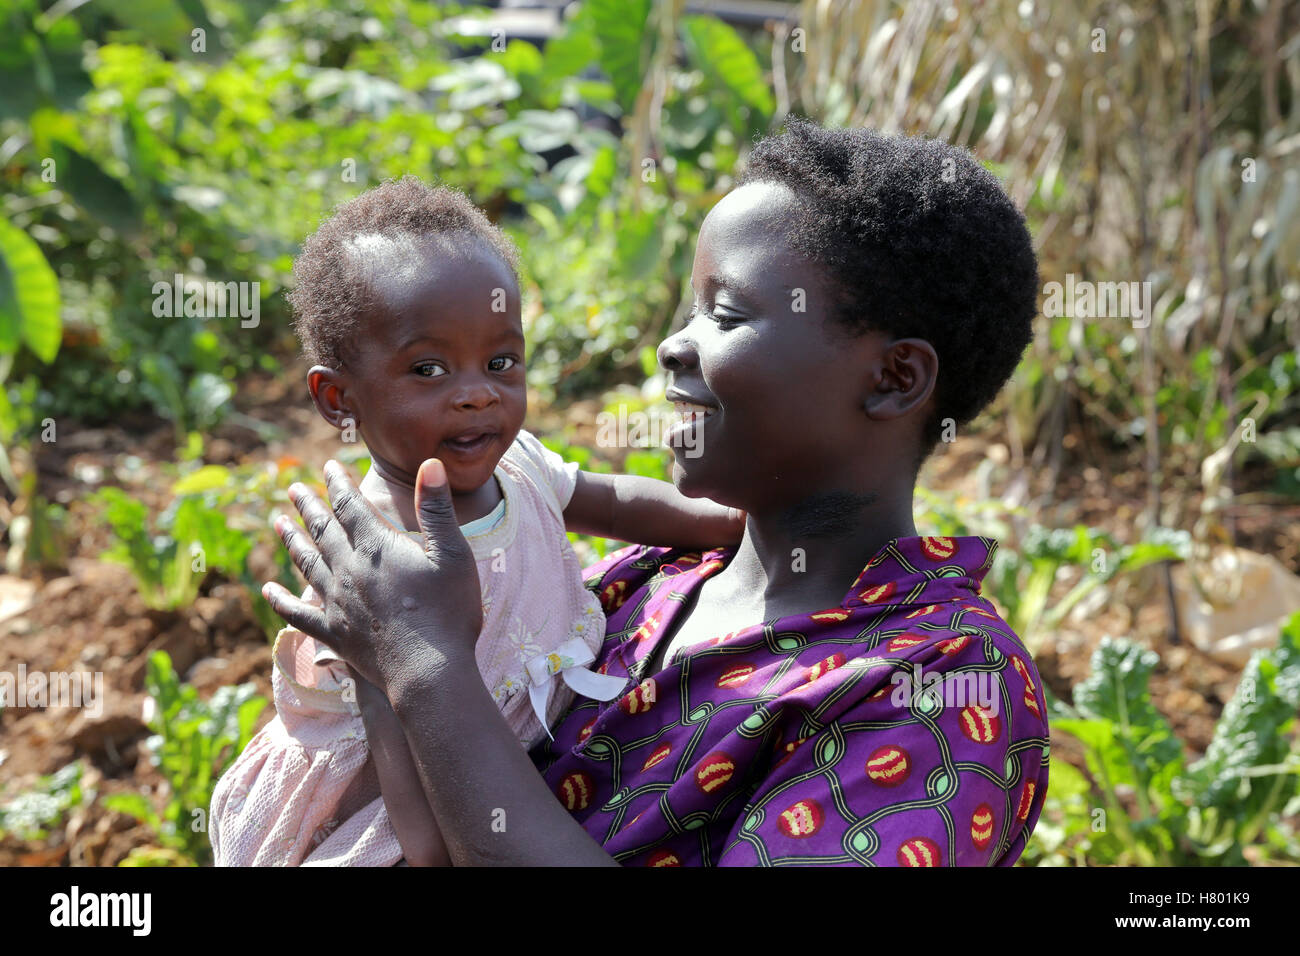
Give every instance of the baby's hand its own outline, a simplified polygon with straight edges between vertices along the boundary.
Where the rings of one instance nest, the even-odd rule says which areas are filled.
[[[726,528],[727,528],[725,542],[737,544],[743,539],[748,514],[743,510],[732,508],[727,508]]]
[[[695,520],[693,529],[701,539],[691,546],[712,547],[739,545],[744,535],[747,514],[742,510],[725,506],[707,499],[694,499],[696,508],[701,512]]]

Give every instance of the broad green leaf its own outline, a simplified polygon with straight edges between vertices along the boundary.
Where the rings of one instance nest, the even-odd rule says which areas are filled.
[[[660,216],[650,211],[644,211],[638,215],[626,218],[619,226],[617,241],[618,258],[622,272],[625,276],[640,277],[648,274],[658,260],[662,249],[662,224]]]
[[[120,181],[104,172],[96,162],[77,150],[65,144],[59,152],[63,153],[58,165],[58,181],[90,216],[124,236],[133,236],[139,233],[141,226],[140,212],[133,198]]]
[[[0,118],[24,118],[45,105],[68,110],[74,109],[81,96],[93,87],[83,68],[83,37],[75,17],[65,16],[48,23],[44,16],[31,17],[39,8],[34,2],[24,11],[21,4],[3,2],[0,6],[0,91]]]
[[[1095,778],[1099,786],[1113,788],[1120,785],[1134,785],[1137,781],[1135,770],[1117,737],[1117,728],[1108,720],[1081,720],[1067,719],[1052,722],[1051,729],[1055,732],[1067,733],[1077,738],[1087,748],[1085,755],[1089,770]]]
[[[1063,799],[1074,796],[1087,794],[1091,789],[1087,780],[1081,772],[1072,765],[1063,761],[1053,761],[1049,772],[1050,776],[1049,787],[1049,799]]]
[[[1086,746],[1095,749],[1103,749],[1109,746],[1113,740],[1113,727],[1109,721],[1098,719],[1065,719],[1051,721],[1051,731],[1066,733],[1074,737]]]
[[[542,73],[552,81],[579,75],[589,66],[597,62],[600,52],[600,45],[596,38],[589,13],[585,10],[566,22],[564,31],[559,35],[547,41],[543,54]]]
[[[1153,778],[1168,773],[1168,768],[1182,761],[1182,746],[1165,719],[1150,701],[1148,686],[1151,673],[1160,658],[1154,652],[1128,641],[1105,638],[1099,644],[1091,660],[1092,673],[1074,689],[1074,704],[1084,716],[1107,720],[1113,724],[1116,741],[1127,756],[1142,786],[1150,786]]]
[[[628,114],[632,113],[649,62],[653,33],[648,29],[653,0],[585,0],[584,11],[590,16],[592,27],[599,44],[599,64],[613,84],[620,107]]]
[[[1150,674],[1160,659],[1155,652],[1128,641],[1107,638],[1101,641],[1092,656],[1090,676],[1075,687],[1073,697],[1075,706],[1087,716],[1107,719],[1116,723],[1149,726],[1164,720],[1150,703],[1147,691]]]
[[[233,393],[231,384],[213,373],[201,372],[194,376],[187,385],[185,404],[188,411],[188,423],[197,427],[208,428],[218,423],[228,408],[228,403]]]
[[[543,55],[534,44],[520,40],[510,40],[503,52],[488,55],[501,64],[511,76],[517,79],[528,77],[543,71]]]
[[[588,194],[596,198],[602,198],[610,193],[617,170],[617,157],[613,148],[607,146],[602,148],[594,155],[585,183]]]
[[[60,298],[57,277],[37,244],[25,232],[6,220],[0,220],[0,354],[13,352],[22,341],[45,363],[53,361],[61,342]]]
[[[193,24],[180,4],[174,0],[131,0],[131,2],[113,4],[108,7],[108,12],[120,23],[139,34],[141,40],[147,45],[152,45],[174,54],[187,53],[190,49]]]
[[[576,113],[568,109],[555,111],[526,109],[520,111],[516,118],[501,124],[492,131],[492,139],[517,138],[520,144],[527,150],[540,153],[570,145],[580,132],[580,122]]]
[[[1164,560],[1179,561],[1183,560],[1183,554],[1169,543],[1145,541],[1122,549],[1118,563],[1114,569],[1115,573],[1127,573],[1138,570],[1148,565]]]
[[[752,125],[761,127],[766,125],[775,107],[773,97],[755,54],[731,26],[713,16],[687,16],[682,21],[683,35],[692,63],[706,75],[714,85],[727,89],[743,104],[758,115],[751,118]]]
[[[172,488],[173,495],[180,496],[200,493],[224,487],[233,479],[229,468],[215,465],[207,465],[197,469],[176,482]]]
[[[1236,694],[1224,709],[1204,758],[1190,767],[1186,775],[1178,780],[1178,791],[1193,798],[1198,806],[1230,808],[1239,821],[1267,810],[1268,803],[1275,812],[1298,792],[1294,774],[1260,776],[1252,773],[1256,768],[1283,764],[1292,749],[1286,733],[1294,724],[1300,701],[1300,612],[1283,626],[1276,649],[1255,652],[1245,668]]]

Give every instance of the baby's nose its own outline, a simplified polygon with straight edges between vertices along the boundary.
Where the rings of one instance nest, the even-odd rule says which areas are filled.
[[[454,404],[458,407],[480,408],[499,401],[500,397],[496,390],[490,383],[483,382],[469,384],[469,382],[457,392],[453,399]]]

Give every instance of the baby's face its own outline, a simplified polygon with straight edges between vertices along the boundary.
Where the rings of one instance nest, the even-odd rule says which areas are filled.
[[[522,427],[526,411],[525,344],[521,323],[519,290],[509,267],[485,245],[472,245],[463,252],[428,244],[417,248],[407,245],[366,250],[374,254],[373,287],[378,305],[355,342],[356,358],[348,364],[348,391],[358,409],[358,426],[376,463],[394,476],[413,484],[421,462],[434,456],[444,463],[453,493],[470,494],[491,479],[495,467]]]

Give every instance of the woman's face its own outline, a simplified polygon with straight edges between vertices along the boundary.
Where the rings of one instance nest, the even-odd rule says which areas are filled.
[[[797,196],[783,185],[755,182],[736,189],[713,207],[700,230],[691,279],[695,307],[685,326],[660,344],[658,360],[672,375],[667,399],[704,406],[708,411],[668,434],[675,454],[673,481],[686,496],[705,497],[753,512],[788,508],[816,492],[861,488],[864,430],[863,393],[870,352],[880,352],[885,339],[878,334],[847,338],[823,321],[831,304],[820,271],[786,242],[784,229],[793,218]]]

